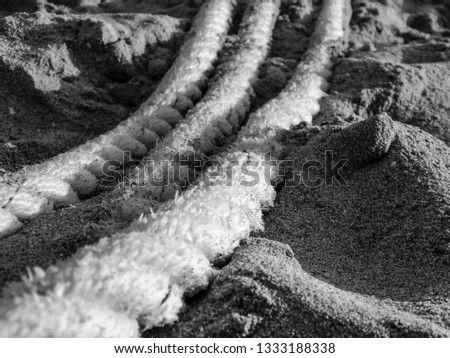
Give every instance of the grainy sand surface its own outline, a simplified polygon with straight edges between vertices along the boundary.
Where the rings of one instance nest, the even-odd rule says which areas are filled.
[[[264,216],[265,230],[244,241],[228,261],[221,262],[209,287],[186,301],[178,323],[144,332],[145,337],[386,337],[450,337],[450,1],[365,1],[353,1],[348,53],[335,64],[327,96],[321,102],[321,110],[310,127],[299,126],[283,135],[286,182],[278,184],[276,203]],[[38,13],[35,1],[0,2],[0,174],[17,171],[23,166],[44,161],[116,126],[149,96],[174,59],[197,10],[195,1],[120,1],[104,4],[94,1],[49,1]],[[77,249],[120,230],[141,213],[131,210],[127,191],[101,186],[94,196],[70,207],[58,208],[39,217],[16,234],[0,240],[0,287],[19,279],[30,266],[48,266],[75,253]],[[274,97],[285,86],[308,43],[319,7],[313,1],[285,2],[275,29],[272,49],[254,84],[253,110]],[[236,40],[232,31],[220,56],[225,57]],[[144,32],[153,34],[143,42],[139,34]]]

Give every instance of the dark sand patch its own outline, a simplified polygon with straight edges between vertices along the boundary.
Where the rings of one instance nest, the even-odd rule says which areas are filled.
[[[316,4],[315,6],[311,0],[305,0],[294,4],[287,2],[282,4],[279,17],[274,30],[271,50],[268,57],[261,67],[257,78],[253,86],[254,95],[251,111],[255,110],[277,96],[286,85],[293,74],[297,65],[305,51],[308,45],[310,37],[314,30],[315,21],[321,8]]]

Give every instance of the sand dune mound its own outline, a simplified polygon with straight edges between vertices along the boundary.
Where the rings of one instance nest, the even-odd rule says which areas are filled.
[[[22,166],[42,161],[84,142],[114,127],[132,112],[148,97],[172,62],[187,30],[187,22],[166,16],[156,16],[147,14],[91,15],[68,14],[60,15],[44,12],[37,12],[32,14],[18,13],[0,19],[0,68],[2,75],[0,86],[0,165],[3,170],[14,171]]]
[[[237,251],[230,264],[221,270],[209,291],[191,306],[181,318],[181,323],[161,331],[152,331],[150,335],[213,336],[370,336],[437,336],[450,334],[449,295],[450,233],[448,229],[450,222],[450,150],[443,142],[414,127],[394,122],[386,115],[367,120],[328,126],[301,146],[305,133],[315,130],[301,130],[287,139],[291,179],[278,195],[275,207],[266,217],[266,237],[272,241],[256,239]]]
[[[430,321],[391,307],[372,298],[342,290],[312,276],[303,269],[288,246],[275,241],[263,239],[252,239],[238,249],[229,265],[218,274],[207,293],[196,300],[187,311],[182,314],[177,324],[147,332],[147,337],[374,337],[411,337],[448,336],[450,332],[441,326]]]
[[[267,236],[290,245],[303,268],[312,275],[347,291],[373,296],[390,304],[429,318],[435,318],[448,328],[449,320],[448,311],[449,305],[448,286],[450,278],[449,270],[450,218],[450,150],[443,142],[414,127],[392,122],[388,117],[379,116],[372,119],[350,125],[334,126],[324,130],[304,147],[292,148],[293,154],[289,157],[295,160],[293,171],[298,170],[303,177],[324,178],[322,185],[315,187],[316,182],[284,188],[279,195],[276,208],[267,216]],[[325,164],[323,168],[308,170],[308,164],[312,159]],[[326,151],[332,151],[334,164],[326,155]],[[332,169],[342,169],[339,176]]]

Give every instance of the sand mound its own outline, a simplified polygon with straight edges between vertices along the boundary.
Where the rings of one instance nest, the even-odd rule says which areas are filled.
[[[262,239],[252,239],[238,249],[229,265],[218,273],[207,293],[197,298],[190,308],[182,314],[177,324],[150,331],[143,336],[152,337],[363,337],[379,336],[402,337],[448,336],[450,332],[431,322],[392,308],[373,299],[341,290],[313,277],[303,270],[288,246],[273,241]]]
[[[168,69],[183,38],[187,26],[187,22],[165,16],[141,15],[57,15],[44,12],[30,14],[22,13],[0,18],[0,70],[2,77],[0,84],[0,164],[1,170],[15,171],[23,165],[36,163],[65,151],[116,126],[141,104],[151,93],[164,73]]]
[[[350,125],[333,126],[324,130],[304,147],[290,149],[293,154],[289,157],[295,160],[294,170],[298,170],[302,177],[323,178],[322,185],[314,187],[305,179],[304,184],[283,189],[278,198],[277,206],[267,217],[267,236],[290,245],[303,268],[308,272],[338,287],[348,291],[371,295],[382,300],[393,300],[392,305],[429,317],[434,317],[447,327],[450,322],[449,310],[450,218],[450,151],[444,143],[416,128],[393,122],[382,116]],[[325,164],[323,168],[309,170],[307,165],[312,159]],[[324,156],[327,150],[332,150],[334,163]],[[332,169],[341,169],[342,178]],[[343,165],[338,162],[344,159],[350,160]]]
[[[291,134],[287,140],[289,159],[293,160],[291,181],[279,192],[275,207],[265,218],[267,238],[274,241],[256,240],[238,250],[230,264],[220,271],[208,292],[194,301],[175,326],[150,332],[149,335],[199,336],[437,336],[450,334],[450,304],[448,287],[450,283],[450,149],[442,142],[417,128],[394,122],[387,116],[378,116],[368,120],[330,126],[322,130],[303,146],[301,142],[310,129]]]

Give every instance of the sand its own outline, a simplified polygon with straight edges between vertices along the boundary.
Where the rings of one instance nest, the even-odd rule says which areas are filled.
[[[450,71],[450,4],[446,1],[354,1],[348,54],[337,62],[330,83],[329,96],[322,100],[321,111],[310,128],[301,126],[283,135],[286,181],[279,181],[276,204],[264,215],[265,230],[244,241],[229,260],[221,262],[209,287],[193,297],[189,297],[177,323],[142,333],[145,337],[450,337],[450,83],[447,79]],[[23,165],[38,162],[74,146],[112,127],[126,117],[152,90],[170,63],[197,7],[178,1],[168,7],[155,2],[148,2],[144,11],[134,2],[117,2],[107,11],[95,2],[74,1],[67,7],[46,4],[50,13],[13,14],[11,18],[0,18],[0,69],[7,74],[8,83],[0,85],[0,169],[13,172]],[[124,228],[138,213],[123,212],[123,202],[128,200],[126,192],[103,187],[94,196],[70,208],[59,208],[38,218],[16,234],[0,241],[0,286],[18,279],[28,266],[47,266],[74,253],[77,249]],[[275,96],[286,84],[308,41],[316,9],[310,1],[300,1],[297,6],[285,6],[276,28],[272,50],[254,86],[253,110]],[[154,31],[156,40],[139,55],[136,47],[115,47],[108,44],[100,22],[84,19],[85,13],[98,13],[113,12],[108,21],[124,24],[134,31]],[[130,12],[149,11],[150,4],[160,13],[170,13],[171,17],[160,17],[160,25],[147,21],[146,15],[120,15],[124,9]],[[48,36],[30,41],[26,33],[37,29]],[[160,27],[169,29],[168,41],[158,41]],[[49,57],[46,45],[57,43],[56,57]],[[34,10],[32,1],[24,9],[10,8],[1,11]],[[296,25],[306,17],[308,26]],[[77,61],[69,61],[77,50]],[[233,45],[232,33],[226,43]],[[129,53],[131,60],[120,62]]]
[[[322,99],[321,112],[314,120],[317,127],[295,130],[285,135],[287,183],[280,185],[275,206],[264,217],[266,229],[238,249],[229,264],[219,270],[209,290],[190,302],[177,324],[147,332],[147,336],[224,337],[430,337],[450,335],[450,168],[448,86],[447,73],[449,69],[447,40],[433,38],[423,41],[411,41],[411,33],[416,40],[421,35],[406,27],[405,12],[391,2],[390,7],[371,3],[367,7],[380,9],[379,13],[402,13],[405,23],[384,21],[374,11],[354,12],[349,56],[337,62],[328,97]],[[433,13],[434,9],[408,6],[412,18],[426,10]],[[439,36],[446,31],[428,28],[428,34]],[[402,35],[394,36],[393,27],[402,27]],[[373,30],[371,26],[381,26],[382,31]]]

